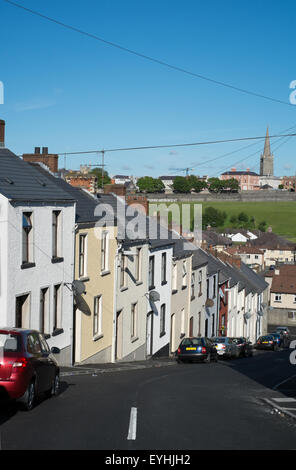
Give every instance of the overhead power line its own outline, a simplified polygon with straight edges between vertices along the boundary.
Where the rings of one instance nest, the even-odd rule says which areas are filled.
[[[295,106],[292,103],[258,93],[218,80],[202,75],[153,57],[136,51],[105,39],[96,35],[80,29],[71,25],[65,23],[36,11],[10,0],[3,0],[3,1],[27,12],[75,32],[100,42],[104,44],[122,51],[165,67],[178,72],[221,86],[234,90],[238,92],[261,98],[266,100],[290,106]]]
[[[264,136],[259,136],[238,138],[217,140],[209,141],[205,141],[186,143],[175,144],[155,145],[146,146],[130,147],[124,147],[105,149],[87,150],[83,151],[67,152],[54,152],[62,156],[69,155],[77,155],[88,154],[107,153],[125,151],[134,151],[145,150],[158,149],[171,148],[186,147],[217,144],[238,142],[242,141],[261,140],[266,138],[265,134]],[[286,134],[270,135],[269,137],[270,139],[282,137],[295,137],[296,133],[289,133],[291,134]]]

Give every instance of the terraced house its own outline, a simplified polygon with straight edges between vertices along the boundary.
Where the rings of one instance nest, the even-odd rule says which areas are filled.
[[[74,198],[43,175],[33,166],[25,162],[3,146],[5,142],[1,142],[0,151],[0,318],[0,324],[12,327],[33,328],[46,334],[50,346],[56,346],[62,350],[58,360],[62,364],[70,364],[72,353],[73,298],[71,289],[66,288],[74,281],[74,244],[75,202]]]

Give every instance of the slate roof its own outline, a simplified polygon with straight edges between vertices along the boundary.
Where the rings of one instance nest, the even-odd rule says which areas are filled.
[[[62,188],[57,186],[53,181],[46,178],[33,166],[24,161],[9,150],[4,148],[0,148],[0,193],[13,202],[73,202],[73,197]]]
[[[259,247],[263,249],[270,249],[274,250],[281,249],[296,250],[296,243],[288,240],[283,237],[276,234],[272,232],[264,232],[256,239],[249,242],[251,245]]]
[[[275,293],[296,294],[296,265],[284,265],[279,268],[279,274],[273,274],[273,276],[271,288],[271,292]]]
[[[114,206],[115,200],[113,196],[105,195],[101,195],[105,197],[98,199],[83,189],[72,186],[64,180],[51,174],[48,170],[44,168],[38,163],[30,163],[29,165],[35,169],[39,174],[41,178],[49,182],[53,185],[55,185],[57,190],[61,190],[66,193],[70,198],[76,202],[76,223],[98,223],[103,215],[106,213],[99,209],[100,204],[109,204]],[[111,224],[113,220],[112,213],[107,213],[104,220]]]

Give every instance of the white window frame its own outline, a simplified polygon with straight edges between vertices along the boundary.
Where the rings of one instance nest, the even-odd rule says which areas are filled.
[[[93,318],[93,335],[94,339],[97,339],[103,335],[102,330],[102,312],[103,314],[102,305],[102,296],[101,294],[94,297]]]

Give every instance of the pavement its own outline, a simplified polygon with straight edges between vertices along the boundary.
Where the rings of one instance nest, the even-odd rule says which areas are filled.
[[[164,367],[174,365],[177,363],[174,357],[164,357],[162,358],[152,358],[147,360],[141,361],[125,362],[109,363],[95,364],[75,365],[71,367],[60,367],[61,372],[60,373],[61,377],[84,375],[93,375],[114,372],[135,370]]]

